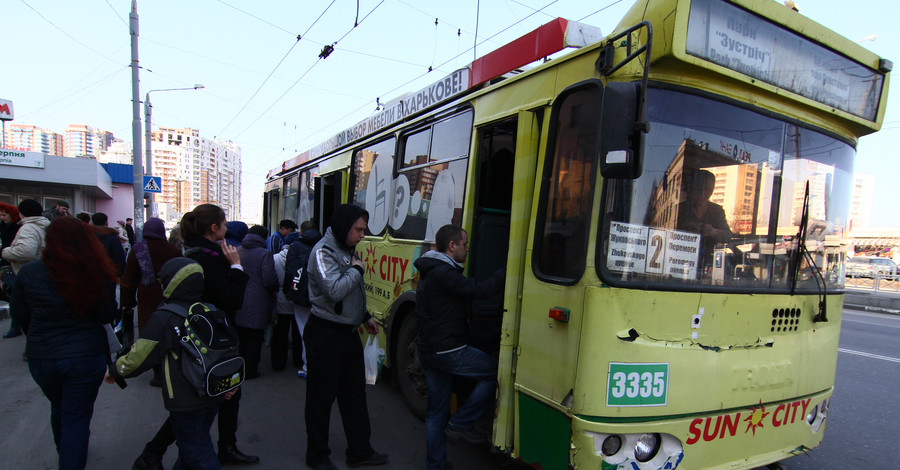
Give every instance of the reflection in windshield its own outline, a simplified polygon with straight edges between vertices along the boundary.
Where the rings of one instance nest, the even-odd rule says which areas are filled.
[[[652,123],[644,149],[644,173],[636,181],[606,180],[606,219],[597,261],[605,279],[618,283],[660,284],[760,288],[782,291],[788,288],[807,181],[810,187],[808,236],[805,243],[830,288],[842,288],[843,242],[848,220],[854,150],[848,145],[825,135],[723,103],[672,91],[651,89],[648,95],[648,114]],[[809,267],[803,264],[798,279],[799,289],[817,289]]]

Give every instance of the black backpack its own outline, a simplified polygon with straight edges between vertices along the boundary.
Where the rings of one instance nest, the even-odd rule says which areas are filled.
[[[159,309],[175,313],[185,319],[179,350],[182,373],[189,383],[194,386],[200,396],[218,396],[234,389],[241,385],[245,377],[244,359],[239,355],[238,347],[239,342],[237,333],[224,312],[207,303],[197,302],[186,309],[182,306],[175,304],[163,304]]]
[[[285,264],[285,276],[284,280],[283,291],[288,298],[297,305],[307,307],[311,306],[309,295],[308,278],[307,266],[311,247],[303,246],[302,242],[297,241],[291,244]]]

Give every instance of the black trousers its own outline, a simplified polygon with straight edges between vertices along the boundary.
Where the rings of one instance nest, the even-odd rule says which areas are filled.
[[[261,330],[237,326],[236,328],[239,338],[239,354],[244,358],[247,377],[253,377],[258,374],[261,355],[261,350],[264,339],[265,330]]]
[[[365,373],[362,344],[355,326],[339,325],[311,316],[303,335],[307,353],[307,388],[305,408],[305,416],[308,443],[306,457],[307,465],[313,465],[327,460],[331,453],[328,442],[331,410],[335,399],[338,403],[344,431],[348,445],[346,456],[353,459],[365,459],[374,451],[370,444],[371,431],[365,391]]]
[[[242,393],[239,387],[237,392],[231,399],[223,401],[219,407],[217,415],[218,417],[218,445],[220,449],[231,445],[235,445],[236,441],[236,433],[238,420],[239,404]],[[171,421],[171,417],[168,417],[151,441],[146,444],[144,451],[155,454],[163,455],[168,447],[175,442],[176,438],[175,434]]]
[[[286,367],[287,359],[288,338],[291,337],[291,355],[294,367],[300,367],[302,363],[301,353],[302,349],[302,341],[300,334],[294,315],[278,314],[276,317],[276,322],[273,329],[273,335],[271,341],[271,357],[272,369],[275,371],[281,371]]]

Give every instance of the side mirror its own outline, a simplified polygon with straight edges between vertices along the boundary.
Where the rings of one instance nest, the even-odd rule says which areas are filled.
[[[601,173],[604,178],[623,179],[637,179],[642,173],[642,153],[644,134],[648,130],[648,125],[638,121],[641,98],[641,82],[611,82],[606,84],[603,94],[601,117],[600,144],[599,160]]]

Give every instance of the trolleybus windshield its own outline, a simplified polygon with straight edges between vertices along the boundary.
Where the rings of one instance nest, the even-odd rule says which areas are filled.
[[[791,288],[792,264],[796,258],[803,263],[797,283],[799,290],[817,290],[808,262],[793,256],[808,181],[810,190],[807,246],[830,291],[843,288],[841,239],[847,230],[854,149],[842,141],[796,125],[729,104],[671,90],[651,89],[648,93],[648,114],[651,125],[644,147],[644,173],[636,180],[606,180],[604,215],[598,240],[597,265],[601,278],[615,285],[632,284],[659,288],[768,291],[785,292]]]

